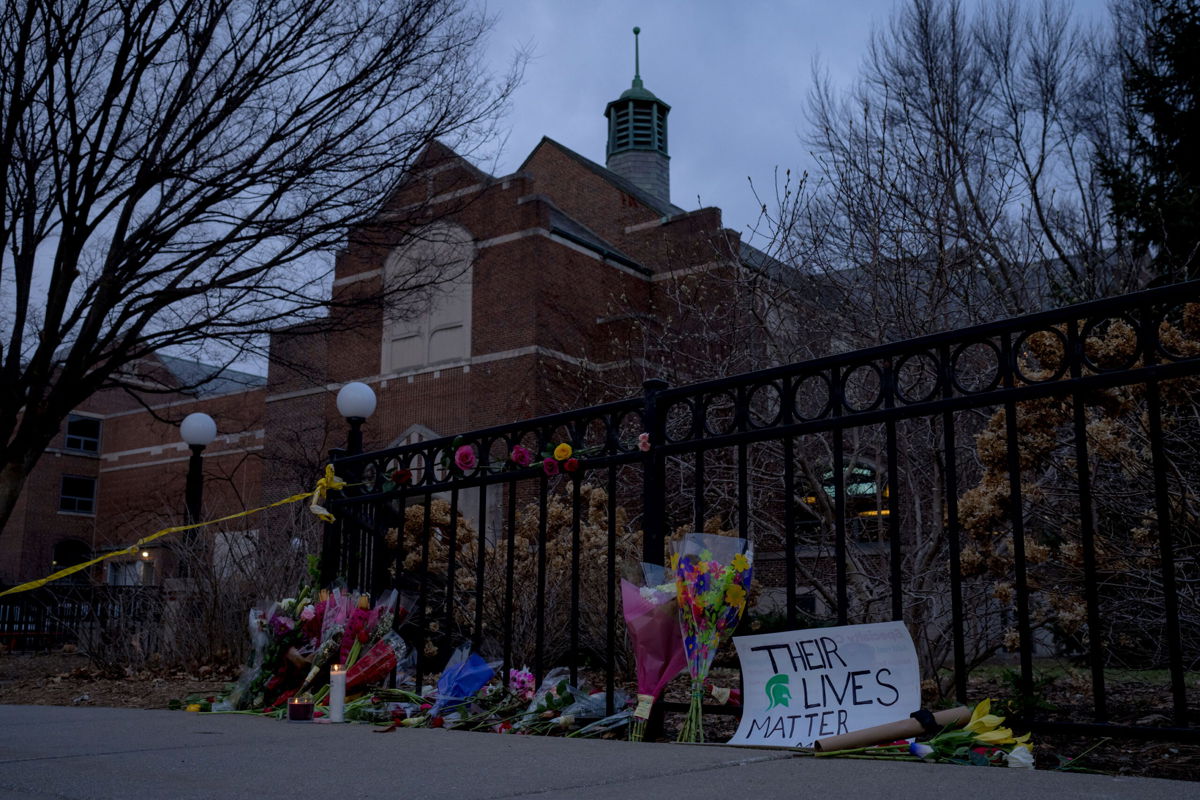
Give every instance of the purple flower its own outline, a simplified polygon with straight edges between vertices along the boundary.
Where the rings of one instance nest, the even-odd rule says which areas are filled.
[[[270,621],[270,626],[275,636],[279,637],[291,631],[294,626],[293,620],[289,617],[281,615],[274,615]]]
[[[709,590],[711,584],[711,580],[708,573],[701,573],[696,579],[695,584],[697,593],[702,594]]]

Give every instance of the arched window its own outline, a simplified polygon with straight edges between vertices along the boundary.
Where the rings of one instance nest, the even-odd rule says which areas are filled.
[[[473,238],[462,226],[439,223],[424,228],[412,239],[389,256],[384,270],[387,290],[393,297],[385,313],[382,348],[381,371],[387,373],[464,360],[470,356],[470,336]]]

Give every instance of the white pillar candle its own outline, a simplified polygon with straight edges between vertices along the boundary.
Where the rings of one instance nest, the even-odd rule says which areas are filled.
[[[346,683],[346,672],[343,665],[336,664],[331,666],[330,679],[329,710],[329,720],[338,723],[344,722],[344,718]]]

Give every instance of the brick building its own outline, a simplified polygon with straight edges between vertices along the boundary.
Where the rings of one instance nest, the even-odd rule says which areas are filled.
[[[211,516],[308,489],[328,449],[344,442],[345,424],[335,409],[336,389],[350,380],[364,381],[376,391],[380,405],[365,430],[367,448],[464,431],[602,401],[602,387],[631,386],[658,369],[630,346],[640,328],[686,324],[673,318],[663,292],[680,281],[698,281],[764,258],[722,227],[720,209],[682,210],[669,199],[668,105],[651,93],[636,74],[631,87],[605,108],[608,136],[605,167],[545,137],[512,175],[490,176],[440,144],[433,144],[409,181],[384,205],[375,224],[351,232],[335,263],[329,326],[318,334],[303,325],[275,332],[265,386],[244,375],[217,382],[218,390],[155,400],[155,413],[170,422],[198,409],[216,417],[222,437],[205,452],[205,514]],[[79,410],[79,418],[99,422],[98,441],[81,448],[72,430],[96,425],[72,422],[38,467],[12,520],[0,538],[0,581],[24,580],[44,574],[56,562],[128,543],[180,517],[188,451],[173,428],[124,395],[104,394]],[[405,313],[382,302],[359,307],[358,299],[385,297],[406,279],[431,270],[449,278],[421,301],[422,313]],[[132,567],[117,565],[94,579],[125,581]],[[391,217],[412,221],[416,208],[419,225],[389,226]],[[91,485],[92,503],[72,496]],[[138,578],[157,579],[147,566]]]

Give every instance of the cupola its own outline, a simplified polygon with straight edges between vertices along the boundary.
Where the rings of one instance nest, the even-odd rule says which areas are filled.
[[[606,106],[605,115],[608,121],[606,167],[650,194],[664,204],[670,204],[668,137],[667,117],[671,107],[646,89],[640,76],[639,28],[635,26],[635,72],[631,87]]]

